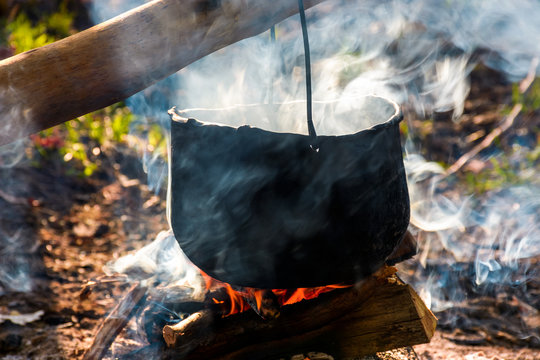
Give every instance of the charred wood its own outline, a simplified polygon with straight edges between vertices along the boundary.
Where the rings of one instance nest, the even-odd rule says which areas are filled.
[[[142,315],[138,320],[138,326],[145,334],[149,342],[161,341],[163,337],[163,327],[166,325],[174,325],[184,320],[194,313],[208,309],[216,316],[222,317],[230,310],[230,298],[224,288],[211,291],[197,291],[193,288],[182,285],[169,285],[150,289],[145,309],[142,311]]]
[[[138,327],[143,330],[149,342],[153,342],[162,338],[162,330],[165,325],[181,321],[187,317],[192,313],[203,309],[206,305],[204,294],[196,293],[193,288],[185,286],[179,286],[173,285],[164,287],[157,287],[150,290],[147,301],[146,306],[138,320]]]

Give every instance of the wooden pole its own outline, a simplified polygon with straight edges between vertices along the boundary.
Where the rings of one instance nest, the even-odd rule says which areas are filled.
[[[193,62],[221,48],[265,31],[275,24],[298,12],[297,2],[288,0],[223,0],[219,1],[197,0],[155,0],[96,26],[54,43],[11,57],[0,62],[0,145],[99,109],[126,98],[165,78]],[[314,6],[324,0],[305,0],[305,8]]]

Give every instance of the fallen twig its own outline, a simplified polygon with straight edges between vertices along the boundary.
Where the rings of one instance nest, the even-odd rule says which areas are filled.
[[[94,288],[100,285],[114,283],[128,283],[128,276],[121,274],[115,274],[113,275],[104,275],[92,280],[88,280],[86,284],[83,285],[79,294],[79,298],[82,300],[87,299],[92,292]]]
[[[453,165],[448,168],[444,174],[446,176],[453,174],[463,167],[466,163],[474,157],[481,151],[490,146],[493,141],[504,132],[509,129],[512,125],[515,119],[522,109],[522,104],[517,103],[512,109],[509,115],[505,119],[502,123],[493,130],[478,144],[472,149],[468,152],[459,158]]]
[[[536,68],[538,67],[539,63],[539,58],[535,57],[531,62],[531,63],[527,76],[520,82],[519,89],[520,93],[524,93],[527,91],[534,81],[536,77]]]
[[[511,111],[501,124],[494,129],[478,144],[472,149],[457,160],[453,165],[448,168],[444,174],[446,176],[453,174],[459,170],[470,160],[474,157],[481,151],[491,145],[494,140],[513,125],[515,119],[519,114],[524,106],[520,102],[514,105]],[[532,61],[527,76],[520,82],[519,89],[520,93],[523,94],[528,90],[534,81],[536,76],[536,69],[539,63],[539,59],[535,57]]]
[[[84,360],[98,360],[102,358],[119,333],[123,330],[131,318],[143,304],[146,299],[147,287],[140,284],[141,283],[135,283],[124,297],[103,321],[98,328],[96,335],[92,344],[83,357]]]

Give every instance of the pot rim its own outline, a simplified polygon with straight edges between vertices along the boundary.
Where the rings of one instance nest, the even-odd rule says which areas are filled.
[[[176,106],[174,106],[167,111],[172,121],[179,123],[187,123],[189,120],[195,122],[195,125],[200,126],[211,125],[235,129],[244,128],[251,128],[270,133],[302,136],[309,137],[309,135],[284,131],[285,132],[280,132],[267,130],[260,127],[246,124],[238,126],[234,126],[221,123],[198,120],[198,119],[191,117],[185,117],[181,115],[190,111],[222,111],[237,108],[257,107],[279,105],[285,105],[299,103],[305,103],[305,100],[298,100],[289,102],[272,104],[245,104],[221,108],[195,108],[178,110]],[[342,137],[354,135],[368,131],[373,131],[390,127],[399,124],[404,118],[399,104],[393,100],[379,95],[366,95],[357,98],[373,98],[380,99],[385,101],[394,108],[394,112],[387,120],[363,129],[353,133],[338,135],[316,135],[319,137]],[[339,101],[340,100],[324,101],[314,101],[314,103],[325,104],[331,103]]]

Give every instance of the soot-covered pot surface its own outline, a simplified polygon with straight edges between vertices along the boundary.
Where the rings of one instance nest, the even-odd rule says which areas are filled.
[[[261,288],[291,288],[319,286],[338,283],[352,283],[373,272],[381,266],[405,233],[409,222],[409,201],[398,126],[402,116],[396,104],[378,97],[368,97],[367,105],[384,105],[388,114],[376,125],[355,133],[339,136],[318,136],[315,145],[308,135],[272,132],[249,126],[223,126],[180,117],[171,110],[170,221],[176,238],[184,252],[194,264],[211,276],[231,284]]]

